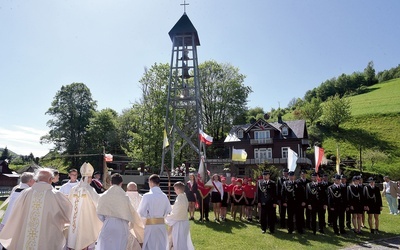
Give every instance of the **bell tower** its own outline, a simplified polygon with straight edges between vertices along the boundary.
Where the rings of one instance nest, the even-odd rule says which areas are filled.
[[[169,142],[169,147],[163,148],[162,157],[161,174],[163,173],[165,160],[167,153],[170,153],[171,167],[175,166],[174,160],[176,156],[181,155],[183,149],[187,147],[191,149],[191,154],[187,157],[200,159],[202,155],[205,157],[205,146],[199,141],[199,130],[202,129],[202,111],[200,87],[198,76],[198,66],[197,47],[200,43],[197,31],[190,20],[185,11],[182,16],[169,32],[172,43],[172,48],[168,88],[165,124],[165,128]],[[186,10],[186,1],[183,5]]]

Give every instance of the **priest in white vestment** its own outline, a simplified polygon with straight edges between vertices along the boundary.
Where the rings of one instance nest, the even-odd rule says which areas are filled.
[[[185,184],[181,182],[176,182],[174,185],[174,189],[177,196],[174,204],[172,207],[172,211],[166,218],[166,222],[172,229],[171,231],[172,245],[170,241],[171,249],[176,250],[195,250],[191,239],[190,232],[190,226],[188,218],[188,208],[189,204],[185,193],[184,192],[185,188]]]
[[[120,174],[116,173],[111,176],[111,181],[112,185],[106,192],[101,195],[97,208],[97,212],[98,216],[103,223],[103,225],[96,245],[96,249],[105,250],[115,249],[122,250],[127,249],[128,244],[128,240],[131,236],[130,232],[130,228],[136,229],[137,237],[141,242],[143,238],[143,231],[139,231],[142,224],[140,219],[132,205],[129,198],[126,194],[122,187],[123,180]],[[136,244],[135,248],[130,249],[140,249],[140,245]]]
[[[16,202],[10,218],[0,234],[0,243],[9,250],[18,249],[62,250],[66,242],[63,232],[64,225],[69,222],[70,214],[71,216],[72,206],[69,200],[61,193],[52,188],[51,184],[54,172],[50,169],[40,169],[35,176],[36,183],[32,187],[27,189],[22,192]]]
[[[63,194],[68,196],[70,192],[73,187],[79,184],[79,181],[77,180],[78,176],[78,172],[76,168],[75,170],[74,168],[69,170],[69,176],[70,180],[66,183],[61,186],[59,190]]]
[[[126,193],[130,199],[132,204],[136,211],[138,211],[137,210],[142,199],[142,195],[138,193],[137,188],[137,184],[134,182],[129,182],[127,185],[127,189]]]
[[[29,172],[25,172],[21,174],[20,179],[21,183],[14,190],[9,197],[8,205],[3,217],[3,219],[0,226],[0,232],[4,226],[9,219],[11,220],[12,222],[12,218],[10,219],[10,216],[16,201],[22,192],[24,190],[32,186],[35,182],[33,178],[34,177],[34,173]]]
[[[94,169],[90,163],[85,163],[81,166],[80,170],[82,178],[78,185],[73,187],[70,192],[68,198],[71,202],[73,209],[70,219],[71,222],[69,226],[68,233],[67,244],[68,248],[79,250],[89,247],[89,249],[94,249],[95,243],[99,235],[102,225],[102,223],[97,216],[96,209],[100,195],[96,192],[92,186],[90,186],[92,176]]]
[[[143,250],[161,250],[168,249],[169,245],[166,227],[165,224],[165,217],[170,213],[172,209],[168,198],[165,193],[163,193],[159,186],[160,182],[160,176],[154,174],[149,177],[149,184],[150,188],[149,192],[143,195],[142,200],[139,206],[138,211],[139,215],[146,220],[144,235]]]

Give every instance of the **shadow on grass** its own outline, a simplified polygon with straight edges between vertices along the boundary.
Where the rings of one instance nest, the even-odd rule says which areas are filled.
[[[216,222],[211,220],[207,222],[208,221],[194,221],[195,224],[202,224],[208,228],[219,232],[232,233],[232,228],[239,229],[244,229],[248,227],[248,224],[258,224],[255,222],[248,222],[237,220],[235,221],[227,219],[226,221]]]
[[[347,233],[339,236],[335,235],[331,226],[325,229],[325,234],[318,233],[314,236],[311,230],[305,230],[305,234],[298,234],[296,231],[289,235],[287,229],[284,229],[277,227],[274,234],[265,233],[265,237],[272,237],[284,241],[294,241],[308,248],[316,247],[318,241],[331,246],[335,246],[331,249],[342,249],[355,247],[371,248],[370,243],[372,241],[377,245],[388,248],[394,248],[390,243],[381,239],[388,239],[400,236],[398,234],[381,231],[379,235],[371,234],[368,228],[362,230],[362,234],[356,234],[351,230],[347,230]],[[234,229],[246,229],[253,230],[255,226],[259,229],[255,235],[259,234],[259,237],[262,237],[261,230],[257,221],[250,222],[237,220],[235,221],[227,219],[225,222],[217,222],[213,221],[205,222],[194,221],[195,224],[199,225],[203,225],[208,229],[226,233],[232,233]]]
[[[357,148],[361,146],[364,148],[377,148],[383,151],[389,150],[393,150],[396,146],[387,141],[383,140],[379,134],[368,131],[361,128],[339,128],[338,132],[333,132],[329,129],[323,126],[319,126],[320,131],[323,138],[327,138],[331,136],[335,138],[339,141],[345,141]]]

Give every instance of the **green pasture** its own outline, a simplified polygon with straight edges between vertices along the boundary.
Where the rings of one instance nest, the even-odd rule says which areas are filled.
[[[350,97],[349,98],[351,102],[352,115],[355,116],[377,114],[400,113],[400,78],[385,82],[374,85],[368,88],[366,93]]]

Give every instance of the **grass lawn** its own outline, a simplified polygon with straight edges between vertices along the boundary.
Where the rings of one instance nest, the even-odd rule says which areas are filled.
[[[363,242],[378,239],[395,237],[400,235],[400,216],[389,215],[386,201],[384,200],[384,208],[380,217],[380,229],[381,233],[377,235],[370,234],[369,229],[363,229],[363,235],[356,235],[348,230],[346,235],[336,236],[331,227],[325,229],[325,235],[318,234],[314,236],[311,230],[302,235],[296,233],[288,234],[286,229],[280,229],[278,226],[275,234],[262,234],[258,222],[245,222],[228,220],[219,224],[213,221],[214,217],[213,212],[210,212],[210,222],[205,222],[191,221],[191,234],[193,243],[196,249],[206,250],[207,249],[214,250],[216,247],[226,249],[326,249],[339,249],[362,243]],[[368,222],[366,217],[365,225],[368,227]],[[197,212],[197,219],[199,215]]]
[[[311,231],[307,231],[302,235],[296,233],[288,234],[286,229],[276,228],[275,234],[262,234],[258,222],[233,221],[228,219],[226,222],[217,223],[212,221],[214,218],[212,210],[210,213],[210,222],[206,222],[190,221],[191,225],[191,236],[195,249],[204,250],[214,250],[218,248],[234,250],[239,249],[294,249],[298,250],[303,249],[340,249],[376,239],[389,238],[400,235],[400,216],[389,215],[386,200],[383,200],[384,208],[380,217],[380,228],[381,234],[377,235],[373,235],[369,233],[369,229],[363,229],[363,235],[356,235],[349,231],[345,236],[337,236],[333,234],[333,228],[325,228],[326,235],[317,234],[313,235]],[[199,218],[199,213],[196,211],[195,217]],[[364,225],[368,226],[367,218]],[[4,201],[0,200],[0,205]]]
[[[352,112],[352,116],[364,115],[388,113],[398,113],[400,110],[400,79],[394,79],[389,81],[377,84],[374,85],[368,88],[369,92],[362,94],[350,97]]]

